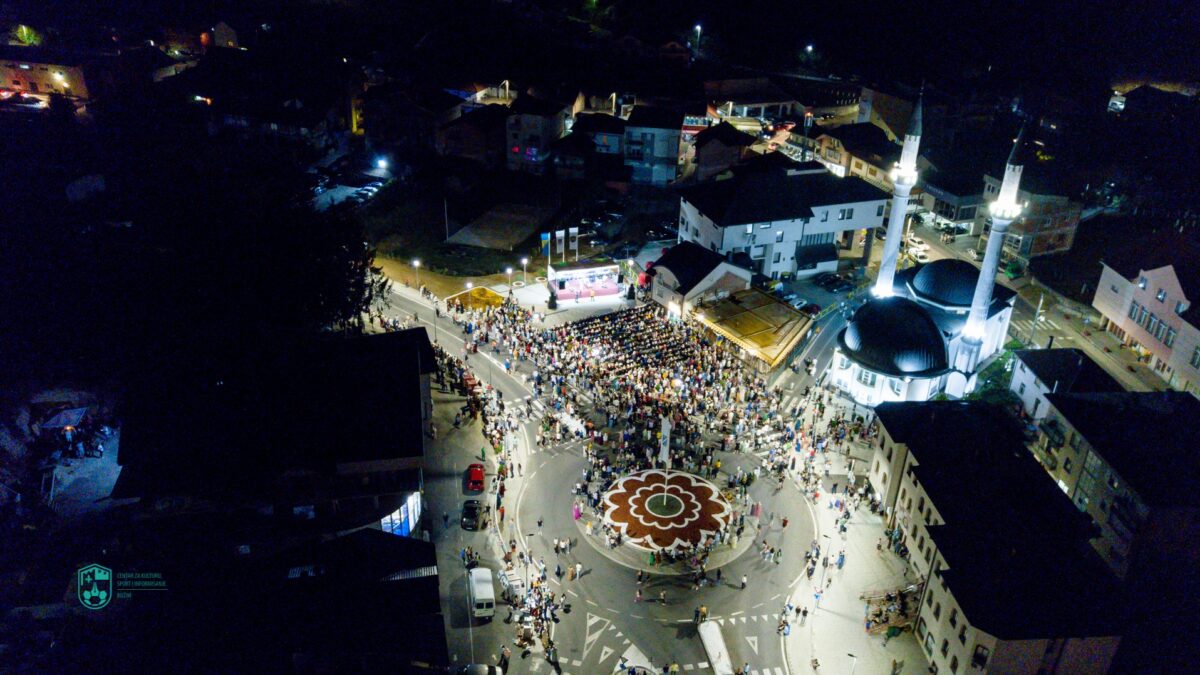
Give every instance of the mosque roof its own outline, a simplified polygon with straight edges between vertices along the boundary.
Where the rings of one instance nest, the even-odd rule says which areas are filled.
[[[970,307],[980,272],[979,268],[964,260],[953,258],[945,258],[928,263],[918,270],[911,279],[911,288],[918,298],[943,306],[960,307]]]
[[[909,298],[894,296],[870,300],[856,311],[838,337],[839,346],[847,356],[868,370],[891,376],[933,376],[946,372],[949,368],[946,343],[941,331],[925,308]]]

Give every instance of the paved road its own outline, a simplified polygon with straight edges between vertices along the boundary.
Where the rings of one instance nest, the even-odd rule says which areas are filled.
[[[528,456],[523,452],[533,445],[526,429],[522,454],[525,490],[505,496],[509,513],[516,512],[518,525],[515,535],[553,570],[555,563],[551,538],[571,536],[576,545],[562,563],[583,562],[585,572],[580,580],[559,582],[551,576],[551,589],[565,593],[571,608],[553,628],[561,672],[568,674],[610,672],[622,655],[643,654],[658,666],[675,659],[685,672],[702,672],[709,666],[692,621],[696,606],[707,604],[711,619],[719,624],[736,665],[748,662],[756,675],[782,675],[787,668],[776,628],[780,609],[799,579],[803,554],[813,538],[816,525],[807,503],[789,481],[778,493],[769,481],[761,481],[751,488],[751,498],[764,503],[764,513],[774,513],[774,525],[761,537],[784,549],[781,565],[762,561],[754,547],[722,569],[724,584],[695,591],[681,578],[661,575],[643,585],[644,597],[656,600],[660,589],[667,592],[667,603],[634,603],[635,574],[581,540],[585,538],[572,520],[570,488],[584,467],[582,447],[573,442]],[[494,496],[466,494],[463,477],[466,465],[477,460],[483,440],[477,427],[454,430],[450,422],[462,398],[438,392],[434,415],[441,433],[436,452],[427,457],[426,494],[439,551],[439,567],[453,663],[495,663],[501,643],[512,643],[513,628],[505,623],[506,609],[493,621],[482,623],[467,617],[466,574],[457,552],[468,545],[483,553],[482,566],[500,568],[495,535],[463,531],[458,522],[462,499],[494,500]],[[530,395],[527,388],[482,352],[470,358],[472,370],[502,391],[506,401],[522,400]],[[389,316],[416,316],[433,336],[434,311],[404,290],[394,295]],[[509,673],[553,671],[538,647],[527,656],[515,651]],[[825,330],[812,341],[808,355],[826,361],[841,318],[835,315],[825,322]],[[454,354],[462,349],[461,331],[445,318],[436,322],[437,341]],[[723,468],[735,471],[738,465],[750,469],[762,460],[754,455],[722,453]],[[795,376],[798,398],[808,375]],[[749,587],[743,592],[735,584],[746,573]],[[442,512],[450,515],[450,528],[442,527]],[[790,520],[785,532],[778,523],[784,515]],[[536,522],[540,516],[544,521],[540,534]]]

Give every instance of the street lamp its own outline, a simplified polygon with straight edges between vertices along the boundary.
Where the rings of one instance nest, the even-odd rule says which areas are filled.
[[[416,278],[416,283],[419,292],[421,287],[420,281],[419,270],[422,262],[418,259],[413,259],[411,263],[414,269]]]
[[[377,168],[381,170],[385,170],[388,168],[389,164],[386,158],[380,158],[376,159],[376,164]]]
[[[521,261],[523,272],[523,283],[527,286],[527,270],[528,258],[524,256]]]
[[[512,280],[513,269],[511,266],[506,268],[506,273],[508,280],[508,284],[511,290]]]
[[[807,44],[805,48],[806,53],[808,54],[812,54],[814,50],[814,45],[810,44]]]
[[[696,50],[698,51],[700,47],[701,38],[702,32],[702,28],[700,24],[696,24],[694,28],[696,35]]]
[[[850,675],[853,675],[856,667],[857,661],[857,656],[851,653],[846,654],[852,659],[852,663],[850,671]]]

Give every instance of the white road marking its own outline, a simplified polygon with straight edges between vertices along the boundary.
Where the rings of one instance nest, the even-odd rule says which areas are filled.
[[[758,655],[758,636],[746,636],[746,639],[750,645],[755,654]]]
[[[590,651],[599,637],[611,624],[609,620],[593,614],[587,613],[587,624],[585,630],[585,643],[583,653],[583,658],[586,659]],[[593,630],[593,625],[601,624],[598,630]]]

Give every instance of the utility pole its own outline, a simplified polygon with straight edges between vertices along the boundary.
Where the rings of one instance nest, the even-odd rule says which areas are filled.
[[[445,241],[448,241],[449,237],[448,206],[448,202],[446,197],[444,196],[443,200],[444,208],[444,215],[445,237]]]

